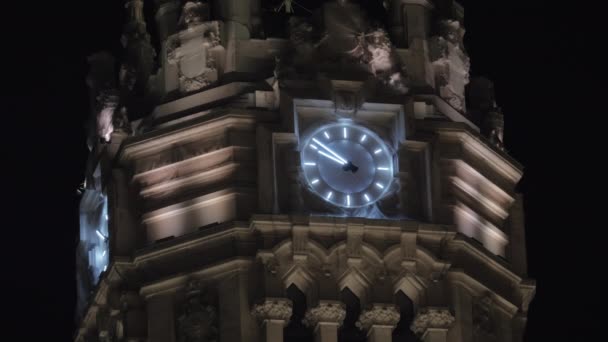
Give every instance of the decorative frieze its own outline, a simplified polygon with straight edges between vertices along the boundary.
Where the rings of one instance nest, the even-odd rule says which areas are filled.
[[[367,331],[374,326],[386,326],[394,328],[400,320],[400,313],[395,305],[385,304],[373,304],[372,308],[362,312],[357,322],[356,321],[356,326],[361,329]]]
[[[177,342],[195,342],[204,341],[206,342],[217,341],[218,336],[217,317],[217,311],[215,307],[206,302],[201,294],[202,290],[198,281],[191,281],[186,290],[186,300],[182,308],[182,312],[177,321]]]
[[[314,328],[320,323],[334,323],[338,325],[336,326],[341,326],[346,316],[345,304],[335,301],[321,301],[318,306],[307,311],[303,320],[303,324],[309,327]]]
[[[284,321],[285,325],[290,319],[292,314],[292,303],[290,300],[283,298],[266,298],[263,302],[259,304],[255,304],[251,310],[251,313],[258,321],[263,322],[270,320],[277,321]]]
[[[431,328],[436,329],[449,329],[455,320],[454,316],[447,309],[443,308],[422,308],[410,326],[410,329],[418,335],[423,335],[427,329]]]

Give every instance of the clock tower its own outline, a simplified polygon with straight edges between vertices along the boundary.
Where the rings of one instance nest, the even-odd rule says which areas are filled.
[[[218,0],[208,1],[126,0],[127,19],[122,40],[125,56],[118,61],[104,51],[91,56],[88,80],[92,102],[88,143],[90,152],[82,191],[80,241],[77,252],[79,302],[76,341],[195,341],[250,342],[307,341],[414,341],[443,342],[522,341],[535,282],[527,278],[522,196],[515,189],[522,175],[522,166],[510,156],[503,143],[503,115],[495,103],[491,80],[469,78],[469,58],[463,45],[464,8],[450,0],[328,1],[308,6],[304,1]],[[152,46],[148,26],[156,25],[160,46]],[[154,19],[146,22],[143,6],[154,7]]]

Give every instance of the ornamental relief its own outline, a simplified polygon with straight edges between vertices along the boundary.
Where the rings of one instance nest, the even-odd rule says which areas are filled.
[[[218,80],[218,70],[216,62],[216,55],[212,52],[223,49],[220,44],[220,21],[204,21],[208,19],[207,5],[199,2],[189,1],[183,7],[180,26],[184,29],[167,40],[167,61],[177,67],[180,92],[185,93],[198,90],[209,85]]]
[[[219,340],[218,331],[218,319],[217,308],[210,303],[208,294],[198,281],[191,281],[186,288],[186,295],[185,302],[181,308],[181,314],[178,316],[176,324],[177,336],[177,342],[214,342]]]

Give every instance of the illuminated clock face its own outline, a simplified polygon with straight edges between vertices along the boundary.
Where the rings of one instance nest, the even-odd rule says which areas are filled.
[[[393,177],[393,157],[387,145],[372,131],[364,127],[350,123],[337,123],[323,126],[312,133],[305,141],[301,150],[301,159],[303,172],[306,180],[313,192],[328,202],[340,207],[349,208],[363,207],[372,204],[384,196],[390,187]]]

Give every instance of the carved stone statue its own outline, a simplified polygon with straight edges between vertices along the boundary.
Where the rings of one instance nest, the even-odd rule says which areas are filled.
[[[183,312],[179,317],[177,321],[177,342],[213,342],[218,340],[217,317],[216,308],[204,300],[202,295],[200,286],[197,281],[193,281],[188,284],[186,291],[186,300],[183,308]]]
[[[464,48],[463,39],[465,30],[457,20],[445,20],[440,22],[440,35],[432,38],[430,44],[430,57],[435,74],[435,80],[439,95],[449,103],[453,107],[461,112],[465,112],[465,87],[469,81],[470,60]]]

